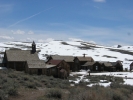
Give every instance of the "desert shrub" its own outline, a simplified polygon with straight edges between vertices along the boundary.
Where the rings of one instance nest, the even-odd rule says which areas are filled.
[[[4,91],[0,90],[0,100],[5,100],[5,96],[6,94],[5,95]]]
[[[131,91],[125,88],[119,88],[118,91],[122,91],[121,92],[124,96],[129,97],[129,96],[131,93]]]
[[[37,82],[34,82],[37,87],[42,87],[41,83],[36,81]]]
[[[78,86],[77,87],[73,87],[69,88],[70,96],[72,96],[76,94],[77,96],[79,93],[83,93],[81,92],[86,91],[86,89]]]
[[[33,84],[31,83],[26,86],[29,88],[37,89],[35,88],[37,87]]]
[[[9,95],[14,96],[18,95],[17,89],[15,88],[9,88],[8,93]]]
[[[118,83],[112,82],[110,85],[111,88],[115,89],[116,88],[120,88],[122,86]]]
[[[3,95],[0,94],[0,100],[8,100],[8,98]]]
[[[50,88],[52,89],[48,89],[46,95],[46,97],[50,98],[61,99],[62,97],[62,91],[60,89],[54,88]]]
[[[123,83],[124,81],[122,77],[115,77],[115,82],[119,83]]]
[[[36,85],[34,83],[30,82],[26,82],[25,85],[25,87],[29,88],[36,89]]]
[[[59,84],[59,86],[61,89],[65,89],[69,86],[66,84]]]
[[[51,80],[54,80],[54,78],[52,77],[48,78]]]
[[[10,73],[9,72],[8,77],[13,78],[17,78],[17,75],[14,73]]]
[[[112,100],[127,100],[128,98],[124,95],[123,94],[120,90],[115,90],[111,93],[114,94],[112,96]]]
[[[69,81],[67,80],[62,80],[62,84],[69,84]]]
[[[47,83],[46,86],[47,88],[51,88],[53,86],[49,83]]]
[[[120,84],[120,87],[118,88],[121,88],[129,90],[131,94],[133,91],[133,86],[124,84]]]
[[[8,81],[7,80],[6,78],[0,78],[0,84],[4,84]]]
[[[68,100],[102,100],[100,99],[101,97],[102,96],[97,94],[102,92],[100,91],[101,92],[97,92],[94,88],[93,86],[93,88],[81,87],[76,87],[78,88],[74,88],[70,89],[70,93],[69,98]],[[103,100],[105,100],[104,98]]]
[[[111,82],[110,87],[113,89],[121,88],[129,90],[132,94],[133,90],[133,86],[129,85],[116,83],[114,83],[116,82],[112,83]]]
[[[30,80],[29,79],[29,77],[27,76],[23,76],[23,80],[26,81]]]
[[[41,82],[44,83],[47,81],[44,79],[42,79]]]
[[[129,96],[130,95],[124,95],[125,93],[129,94],[129,91],[124,89],[119,89],[121,88],[117,89],[113,89],[109,87],[102,87],[98,85],[96,85],[87,89],[83,88],[84,89],[80,88],[72,88],[74,89],[70,90],[70,93],[69,100],[128,100]]]

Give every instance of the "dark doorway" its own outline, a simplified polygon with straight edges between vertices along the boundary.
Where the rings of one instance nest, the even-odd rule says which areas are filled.
[[[41,75],[42,73],[42,69],[38,69],[38,75]]]

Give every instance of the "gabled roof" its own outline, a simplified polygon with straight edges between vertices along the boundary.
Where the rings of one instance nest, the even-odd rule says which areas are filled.
[[[67,62],[74,62],[73,59],[74,61],[74,57],[72,56],[63,56],[57,55],[53,55],[50,57],[54,60],[63,60]]]
[[[34,60],[39,60],[39,58],[36,52],[35,53],[31,53],[31,50],[7,50],[5,51],[7,58],[7,60],[10,61],[17,61],[15,62],[20,61]]]
[[[94,62],[87,62],[83,65],[81,66],[92,66],[96,63]]]
[[[94,61],[92,57],[86,57],[78,56],[77,59],[78,57],[79,61],[87,61],[91,62]]]
[[[52,65],[57,65],[63,61],[64,60],[55,60],[52,59],[46,63]]]
[[[111,63],[109,62],[104,62],[103,64],[107,67],[111,67],[112,66],[113,67]]]
[[[112,62],[110,63],[114,66],[116,66],[118,63],[121,67],[122,65],[121,61],[117,61],[116,62]]]
[[[118,62],[111,62],[112,66],[115,66],[117,63]]]
[[[33,61],[29,60],[27,61],[28,67],[29,68],[45,68],[46,65],[44,61],[42,60],[31,60]]]

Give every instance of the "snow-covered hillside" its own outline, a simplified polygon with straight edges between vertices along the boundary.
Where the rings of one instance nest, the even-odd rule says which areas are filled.
[[[123,61],[123,67],[129,69],[129,65],[133,60],[133,46],[122,46],[118,48],[117,48],[118,46],[117,45],[110,47],[108,47],[100,45],[93,43],[86,42],[82,41],[50,41],[52,42],[42,43],[36,43],[37,49],[41,51],[38,53],[40,59],[41,59],[45,60],[47,55],[64,55],[79,56],[83,56],[83,54],[88,54],[85,56],[91,56],[96,61],[115,61],[119,60]],[[5,43],[0,43],[0,52],[4,52],[6,49],[15,48],[23,49],[24,50],[31,49],[31,43],[27,42],[7,42]],[[3,54],[0,55],[3,56]]]

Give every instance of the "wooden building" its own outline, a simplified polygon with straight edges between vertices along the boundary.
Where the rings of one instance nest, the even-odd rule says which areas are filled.
[[[26,50],[14,49],[6,50],[4,54],[4,63],[5,61],[4,65],[5,67],[15,69],[19,71],[25,71],[25,68],[28,60],[29,61],[35,60],[33,61],[37,60],[36,61],[40,60],[38,56],[38,53],[37,55],[35,48],[36,50],[36,46],[33,40],[32,46],[32,50]]]
[[[57,70],[56,65],[48,64],[46,64],[45,67],[45,75],[50,76],[56,76],[57,72],[56,73]]]
[[[116,69],[116,71],[123,71],[123,66],[121,62],[122,61],[117,61],[115,62],[111,62],[111,63]]]
[[[116,67],[113,66],[111,62],[101,61],[103,62],[99,61],[94,61],[96,62],[86,62],[83,66],[82,64],[82,68],[86,70],[90,69],[90,71],[116,71]]]
[[[88,70],[88,68],[91,72],[93,69],[93,65],[96,63],[94,62],[87,62],[83,65],[81,65],[81,69]]]
[[[101,65],[103,64],[97,61],[94,62],[87,62],[83,65],[81,66],[84,66],[90,69],[90,71],[104,71],[104,67]]]
[[[107,71],[112,72],[116,71],[116,68],[110,63],[112,62],[103,62],[102,65],[104,67],[104,71]]]
[[[55,72],[53,76],[63,78],[67,78],[69,75],[70,71],[70,67],[68,63],[67,63],[63,60],[55,60],[51,59],[51,60],[47,62],[47,65],[55,65]]]
[[[72,71],[74,71],[74,57],[72,56],[66,56],[56,55],[52,55],[47,58],[47,62],[46,63],[50,61],[51,60],[63,60],[67,63],[69,64],[71,72]]]
[[[56,60],[64,60],[65,62],[69,64],[71,72],[72,71],[78,71],[83,68],[80,67],[87,62],[93,62],[94,61],[92,57],[78,56],[80,57],[67,56],[53,55],[54,56],[50,56],[46,59],[49,59],[47,61],[48,63],[51,59]]]
[[[92,71],[104,71],[104,67],[103,67],[101,62],[96,61],[93,65]]]
[[[93,58],[92,57],[78,56],[79,57],[75,57],[74,60],[74,70],[76,71],[81,70],[83,65],[87,62],[94,62]]]
[[[36,74],[41,75],[42,74],[46,74],[45,70],[46,70],[45,66],[46,66],[45,62],[42,60],[28,60],[25,67],[26,67],[25,70],[26,73],[32,74]]]

